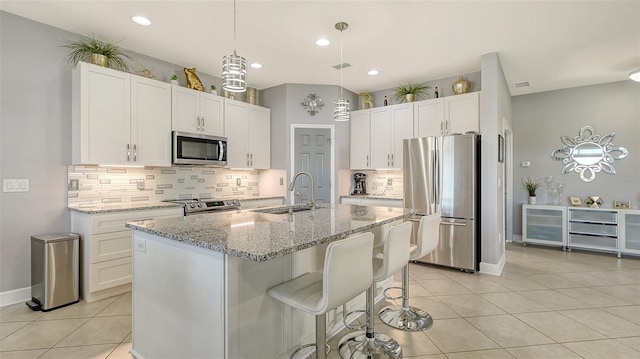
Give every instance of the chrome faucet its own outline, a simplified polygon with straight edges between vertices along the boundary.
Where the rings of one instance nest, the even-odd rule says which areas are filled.
[[[294,191],[296,179],[301,175],[305,175],[309,177],[310,181],[311,193],[311,197],[307,203],[309,207],[314,208],[315,208],[315,191],[314,180],[311,174],[307,172],[303,171],[302,171],[295,174],[292,181],[291,182],[288,187],[289,192],[290,191]]]

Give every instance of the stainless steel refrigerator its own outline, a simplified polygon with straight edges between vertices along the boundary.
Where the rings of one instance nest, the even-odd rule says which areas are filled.
[[[441,212],[440,235],[437,249],[418,261],[456,268],[468,271],[478,271],[479,257],[479,186],[479,136],[472,134],[407,139],[403,140],[404,203],[405,207],[419,210],[419,214],[426,215]],[[417,233],[417,222],[414,222],[414,233]]]

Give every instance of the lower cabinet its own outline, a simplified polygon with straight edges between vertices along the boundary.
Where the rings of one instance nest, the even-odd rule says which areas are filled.
[[[567,247],[567,238],[565,228],[567,213],[566,207],[560,206],[523,205],[522,216],[522,237],[524,243],[532,243],[546,245]]]
[[[403,199],[395,199],[373,198],[346,197],[341,197],[341,204],[358,205],[369,206],[392,207],[399,208],[403,208]]]
[[[132,269],[132,232],[124,225],[128,222],[154,218],[174,218],[183,216],[183,209],[179,207],[169,208],[96,214],[90,214],[75,212],[71,212],[72,224],[72,232],[77,233],[81,236],[80,249],[80,295],[86,302],[90,302],[126,292],[131,290]]]
[[[619,218],[620,236],[622,239],[620,245],[620,249],[623,253],[640,254],[640,211],[634,210],[621,210]]]

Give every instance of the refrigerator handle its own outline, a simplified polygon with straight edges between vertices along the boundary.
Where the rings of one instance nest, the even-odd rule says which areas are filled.
[[[436,195],[436,189],[437,183],[436,185],[437,176],[435,170],[436,155],[436,151],[435,150],[431,150],[431,165],[432,167],[430,172],[431,172],[432,177],[430,189],[431,189],[430,200],[432,204],[437,204],[437,201],[435,197]]]
[[[435,168],[434,172],[436,177],[434,182],[435,186],[435,194],[434,196],[436,200],[436,204],[440,206],[440,189],[441,183],[439,182],[443,179],[441,179],[440,170],[440,153],[439,149],[436,149],[435,156],[434,164]]]
[[[454,222],[440,222],[441,225],[459,226],[466,226],[466,223]]]

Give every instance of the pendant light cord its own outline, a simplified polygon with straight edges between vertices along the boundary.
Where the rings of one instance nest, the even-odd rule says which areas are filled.
[[[234,56],[236,53],[236,0],[234,0],[233,4],[234,6],[234,24],[233,28],[234,36]]]
[[[340,69],[341,81],[340,92],[340,96],[342,99],[343,95],[343,63],[344,65],[343,58],[343,30],[339,30],[341,31],[341,57],[340,62],[341,60]]]

